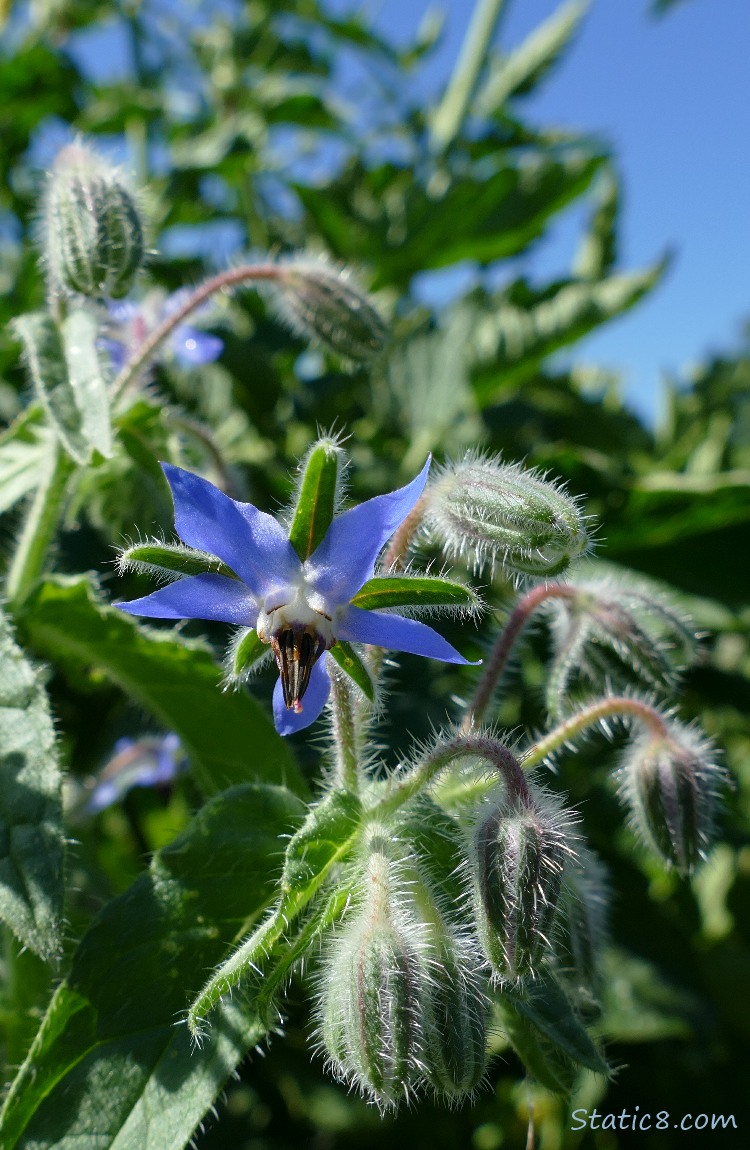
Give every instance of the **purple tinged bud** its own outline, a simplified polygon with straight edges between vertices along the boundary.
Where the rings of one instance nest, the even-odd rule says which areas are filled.
[[[479,972],[482,964],[474,946],[447,927],[433,941],[430,975],[423,1006],[424,1060],[426,1077],[437,1094],[453,1099],[470,1094],[478,1085],[485,1071],[487,1060],[487,1032],[489,1001]]]
[[[710,742],[690,728],[671,721],[663,735],[648,732],[635,739],[627,750],[618,773],[619,790],[630,811],[630,821],[645,843],[667,863],[684,875],[689,875],[706,852],[711,838],[717,794],[724,779],[723,773],[713,760],[714,751]]]
[[[61,150],[53,165],[43,207],[43,249],[52,290],[98,299],[123,297],[130,291],[145,256],[143,227],[135,197],[122,175],[114,166],[81,143],[74,143]]]
[[[366,362],[378,354],[385,345],[388,333],[384,322],[367,297],[344,270],[331,266],[323,261],[296,260],[279,266],[279,277],[271,287],[279,315],[293,330],[309,338],[317,339],[337,353],[357,362]]]
[[[598,858],[588,849],[579,846],[576,859],[568,860],[564,868],[555,945],[563,973],[575,996],[577,1006],[588,1014],[598,1014],[597,996],[601,980],[601,954],[607,934],[606,925],[608,890],[604,869]]]
[[[567,859],[574,857],[569,815],[560,810],[549,797],[535,789],[529,801],[522,796],[505,796],[477,825],[473,842],[474,899],[475,919],[482,949],[497,979],[514,982],[533,977],[540,962],[551,950],[552,932],[561,892],[563,870]]]

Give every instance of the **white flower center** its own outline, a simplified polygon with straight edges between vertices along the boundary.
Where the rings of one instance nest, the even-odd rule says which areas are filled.
[[[301,701],[308,687],[313,666],[324,652],[332,648],[336,641],[333,630],[333,620],[320,596],[310,592],[303,581],[267,598],[259,614],[256,626],[258,638],[272,646],[280,674],[285,705],[296,712],[302,711]]]

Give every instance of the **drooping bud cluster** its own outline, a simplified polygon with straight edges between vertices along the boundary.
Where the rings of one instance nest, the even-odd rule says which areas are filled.
[[[387,329],[383,320],[366,295],[352,280],[346,272],[322,261],[296,259],[279,266],[279,274],[272,286],[273,297],[280,316],[295,331],[309,338],[317,339],[337,353],[357,362],[366,362],[383,350],[387,337]]]
[[[552,950],[553,928],[558,909],[565,865],[575,858],[571,816],[562,810],[553,799],[536,788],[529,788],[527,793],[510,793],[505,788],[499,797],[489,803],[489,813],[484,813],[476,824],[472,858],[474,909],[478,933],[483,951],[496,979],[506,982],[516,982],[534,976],[543,957]]]
[[[320,982],[319,1035],[334,1075],[356,1086],[382,1109],[391,1108],[427,1085],[442,1096],[459,1097],[474,1090],[486,1066],[486,1032],[488,1008],[477,951],[469,937],[444,917],[429,883],[413,868],[414,856],[392,829],[380,825],[369,828],[360,900],[326,957]]]
[[[567,859],[564,867],[556,932],[556,951],[560,967],[579,1009],[588,1014],[598,1014],[597,996],[601,979],[600,965],[601,953],[606,937],[606,919],[608,890],[603,866],[590,849],[579,845],[576,850],[576,857]]]
[[[431,534],[451,557],[463,557],[477,568],[499,564],[512,576],[554,577],[565,571],[573,560],[586,552],[590,544],[585,517],[576,501],[557,484],[515,464],[504,464],[499,459],[469,455],[463,461],[448,466],[430,488],[424,522]]]
[[[598,690],[608,684],[643,682],[653,689],[662,691],[674,687],[678,672],[694,657],[696,644],[694,632],[675,608],[649,587],[627,582],[621,577],[617,579],[588,579],[565,585],[561,594],[548,600],[547,607],[553,614],[553,634],[554,652],[548,678],[547,703],[551,714],[558,716],[568,710],[572,696],[583,679]]]
[[[136,200],[121,173],[105,160],[83,144],[75,143],[64,147],[57,157],[51,172],[44,202],[42,222],[42,242],[51,290],[81,295],[94,299],[119,299],[130,291],[145,254],[143,227]]]
[[[642,839],[666,862],[684,874],[689,874],[704,855],[709,844],[713,824],[717,794],[724,780],[723,773],[714,760],[714,750],[709,740],[689,727],[670,720],[663,735],[648,730],[635,738],[627,748],[618,772],[620,794],[629,809],[631,823]]]

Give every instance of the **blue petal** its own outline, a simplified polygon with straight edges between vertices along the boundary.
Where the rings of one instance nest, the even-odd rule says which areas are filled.
[[[162,466],[172,491],[175,507],[175,526],[179,535],[188,545],[217,556],[233,569],[260,600],[279,586],[293,581],[300,573],[300,562],[279,523],[271,516],[256,509],[253,505],[232,500],[207,480],[164,462]]]
[[[172,335],[172,347],[176,359],[185,366],[202,365],[215,361],[222,353],[225,343],[218,337],[187,325],[180,325]]]
[[[453,663],[464,664],[470,663],[457,650],[432,628],[416,620],[393,614],[383,614],[350,606],[337,624],[336,631],[337,638],[364,643]]]
[[[228,577],[212,573],[184,577],[144,597],[125,603],[115,604],[120,609],[131,614],[154,618],[175,619],[193,618],[220,621],[254,627],[258,614],[258,604],[245,585]]]
[[[319,716],[328,698],[331,686],[327,663],[328,657],[327,651],[312,668],[308,687],[301,704],[303,708],[299,713],[285,706],[280,677],[277,681],[273,695],[273,708],[276,730],[282,735],[288,735],[299,731],[312,724]]]
[[[316,590],[333,603],[346,603],[374,573],[375,562],[384,545],[411,511],[421,495],[426,483],[430,462],[429,457],[420,474],[408,485],[391,493],[375,497],[347,511],[333,521],[321,543],[306,564],[309,580]]]

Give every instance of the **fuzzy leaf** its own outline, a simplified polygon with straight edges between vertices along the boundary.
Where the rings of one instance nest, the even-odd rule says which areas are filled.
[[[64,667],[74,682],[82,669],[94,668],[157,718],[165,728],[178,733],[203,791],[209,794],[254,777],[272,782],[283,782],[299,793],[305,789],[289,745],[276,733],[264,710],[245,692],[221,694],[222,674],[205,643],[181,639],[174,631],[150,629],[139,626],[127,616],[102,602],[86,577],[47,579],[24,608],[23,623],[36,649]]]
[[[14,422],[0,437],[0,514],[6,511],[34,490],[43,479],[54,442],[54,438],[44,423],[42,408],[38,403],[34,403],[21,413]]]
[[[63,346],[57,326],[47,313],[38,312],[19,316],[13,323],[14,330],[23,343],[25,361],[38,400],[65,449],[78,464],[86,464],[91,453],[91,446],[83,428],[83,416],[69,378]]]
[[[282,943],[290,925],[315,897],[334,866],[345,860],[355,844],[361,820],[361,806],[354,796],[338,791],[330,793],[308,812],[306,819],[288,845],[282,874],[281,897],[273,911],[214,972],[191,1005],[188,1014],[188,1026],[194,1037],[204,1035],[204,1020],[241,980],[251,980]]]
[[[304,807],[287,790],[251,783],[218,795],[197,816],[184,833],[154,857],[150,868],[126,892],[106,906],[82,940],[66,981],[58,988],[27,1059],[11,1089],[2,1118],[3,1148],[53,1146],[58,1150],[74,1150],[84,1144],[118,1150],[181,1150],[242,1057],[263,1035],[265,1027],[252,1007],[223,1003],[210,1039],[200,1051],[193,1050],[186,1026],[176,1026],[191,993],[199,986],[207,968],[220,961],[250,917],[258,917],[272,896],[279,857],[279,838],[299,822]]]
[[[46,960],[60,952],[60,930],[63,908],[63,878],[64,840],[62,823],[61,778],[50,711],[44,688],[15,640],[8,620],[0,613],[0,845],[0,916],[23,943]]]
[[[477,606],[477,597],[471,588],[445,579],[422,576],[381,576],[368,580],[352,599],[353,606],[365,609],[388,608],[402,606],[426,606],[437,605],[471,609]]]
[[[343,454],[333,441],[324,440],[314,446],[306,460],[289,537],[293,547],[303,562],[310,556],[325,536],[334,516],[337,488]]]

